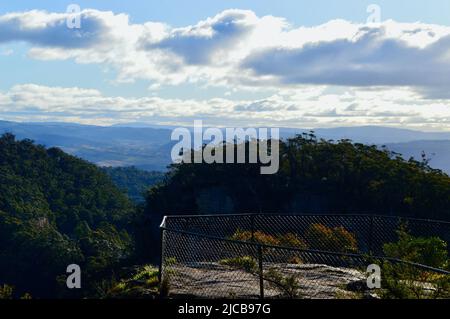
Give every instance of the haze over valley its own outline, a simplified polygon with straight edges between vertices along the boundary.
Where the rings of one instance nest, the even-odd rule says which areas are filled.
[[[65,123],[25,123],[0,121],[0,133],[11,132],[20,139],[28,138],[48,147],[58,147],[70,154],[77,156],[103,167],[123,167],[132,166],[149,171],[166,171],[167,167],[171,162],[170,152],[176,141],[171,141],[172,127],[140,124],[123,124],[119,126],[100,126]],[[423,151],[430,162],[430,166],[450,174],[450,132],[426,132],[404,129],[369,126],[363,127],[346,127],[322,129],[313,129],[318,138],[329,140],[349,139],[358,143],[375,144],[380,147],[384,145],[390,150],[402,154],[405,159],[412,157],[421,161]],[[284,139],[310,131],[309,129],[280,128],[280,137]]]

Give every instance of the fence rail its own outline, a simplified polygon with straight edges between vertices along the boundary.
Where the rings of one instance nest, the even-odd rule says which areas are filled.
[[[399,240],[397,231],[402,224],[411,235],[419,237],[438,237],[448,243],[450,239],[450,223],[437,221],[369,215],[275,215],[241,214],[235,215],[166,216],[161,225],[161,257],[160,280],[163,294],[172,298],[188,297],[195,298],[362,298],[366,297],[423,298],[450,298],[450,272],[439,268],[384,256],[383,244]],[[380,266],[383,287],[371,291],[367,285],[367,267],[370,263]]]

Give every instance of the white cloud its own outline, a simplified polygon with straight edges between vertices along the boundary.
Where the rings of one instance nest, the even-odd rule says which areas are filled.
[[[191,65],[202,65],[221,64],[225,61],[219,58],[223,57],[226,59],[242,45],[244,40],[250,37],[251,33],[256,27],[258,19],[253,12],[240,10],[227,10],[214,17],[200,22],[196,25],[171,30],[166,36],[155,41],[153,37],[144,33],[141,38],[141,44],[145,50],[167,50],[181,57],[184,63]]]
[[[444,100],[426,100],[413,90],[406,88],[385,88],[371,89],[354,87],[342,88],[301,86],[295,89],[287,89],[262,100],[234,100],[219,98],[204,100],[165,99],[158,97],[128,98],[120,97],[107,97],[95,90],[76,88],[48,87],[31,84],[13,86],[9,91],[0,94],[0,112],[3,118],[9,120],[22,120],[25,115],[27,121],[37,120],[70,121],[91,124],[110,124],[126,122],[147,122],[157,124],[192,124],[194,119],[202,119],[208,125],[253,126],[260,125],[308,128],[315,127],[329,127],[339,125],[389,125],[431,130],[448,130],[450,126],[450,109]]]
[[[341,20],[334,20],[318,26],[292,28],[284,18],[269,16],[258,17],[252,11],[238,10],[227,10],[193,25],[177,28],[158,22],[131,24],[127,15],[95,10],[84,10],[81,14],[81,29],[68,29],[65,24],[69,14],[50,13],[42,11],[33,11],[0,15],[0,42],[27,41],[32,47],[28,56],[38,59],[74,59],[79,63],[104,63],[115,67],[118,72],[118,80],[128,82],[138,79],[144,79],[161,84],[198,83],[202,85],[220,85],[229,88],[244,86],[263,88],[270,86],[278,88],[301,84],[322,84],[352,86],[389,85],[414,87],[421,93],[430,97],[450,97],[447,89],[450,82],[450,27],[418,23],[402,23],[387,21],[377,24],[356,24]]]
[[[34,10],[32,11],[17,13],[10,13],[0,16],[0,42],[17,41],[25,41],[37,46],[48,47],[57,47],[69,49],[85,48],[102,45],[102,42],[108,38],[108,34],[112,26],[108,21],[116,20],[121,18],[121,16],[115,16],[109,12],[102,12],[90,10],[83,11],[82,15],[83,23],[83,27],[79,29],[71,29],[67,27],[66,20],[70,17],[68,14],[50,13],[43,11]]]
[[[253,70],[255,76],[274,76],[280,84],[308,84],[356,86],[409,86],[447,90],[450,83],[450,61],[447,57],[450,51],[450,32],[437,40],[435,34],[431,37],[427,28],[419,29],[410,34],[406,27],[402,33],[397,32],[400,25],[390,22],[383,25],[372,27],[360,27],[353,37],[349,38],[307,43],[297,48],[270,48],[254,53],[246,58],[243,63],[243,67]],[[424,46],[428,39],[429,44]]]
[[[108,97],[98,91],[75,88],[55,88],[30,84],[13,86],[9,91],[0,94],[0,111],[3,117],[9,119],[61,120],[109,124],[119,122],[145,121],[163,123],[191,123],[194,118],[200,118],[212,124],[235,125],[274,125],[300,127],[377,124],[448,130],[450,122],[450,27],[418,23],[402,23],[387,21],[377,24],[357,24],[342,20],[335,20],[313,27],[292,27],[284,18],[269,16],[258,17],[252,11],[227,10],[197,23],[179,28],[174,28],[162,22],[130,23],[128,15],[85,9],[81,14],[81,29],[68,29],[65,21],[71,15],[36,11],[0,15],[0,44],[15,41],[26,41],[30,46],[28,57],[45,60],[73,59],[78,63],[91,63],[104,64],[117,70],[118,82],[131,82],[137,79],[146,79],[153,95],[164,85],[195,84],[202,87],[224,86],[224,99],[163,99],[156,96],[136,98]],[[278,92],[270,97],[253,100],[236,99],[236,94],[244,90],[261,93]]]

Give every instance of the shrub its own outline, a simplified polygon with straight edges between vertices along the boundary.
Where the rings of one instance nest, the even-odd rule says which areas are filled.
[[[419,292],[417,285],[415,290],[413,284],[417,276],[414,270],[414,268],[408,265],[400,264],[394,264],[389,262],[385,262],[382,266],[382,284],[381,297],[384,299],[415,299],[420,298],[422,294]]]
[[[253,258],[249,256],[242,256],[244,257],[239,257],[227,259],[222,259],[224,260],[219,261],[220,264],[244,270],[251,273],[257,272],[258,267],[257,265],[257,261]]]
[[[27,293],[24,294],[24,295],[19,298],[22,300],[31,300],[32,298],[31,294]]]
[[[254,234],[254,241],[262,244],[271,245],[279,245],[280,243],[278,239],[274,236],[270,235],[260,231],[256,231]]]
[[[299,248],[300,249],[307,249],[308,247],[307,243],[301,238],[297,235],[292,233],[286,233],[288,234],[278,236],[279,245],[282,246]]]
[[[230,237],[231,240],[242,241],[251,241],[252,239],[252,232],[250,231],[246,231],[239,229]]]
[[[351,233],[341,226],[340,227],[330,228],[324,225],[316,223],[311,225],[306,232],[306,237],[310,248],[319,250],[341,252],[349,253],[351,252],[355,252],[358,250],[357,241],[355,235]]]
[[[434,296],[435,298],[439,298],[450,299],[450,275],[445,275],[447,276],[442,276],[437,279],[436,279],[435,283],[436,291],[434,292]]]
[[[301,257],[294,255],[292,256],[288,259],[288,263],[290,264],[294,264],[299,265],[304,263],[303,259]]]
[[[344,227],[340,226],[333,229],[333,241],[335,250],[337,250],[345,252],[356,252],[358,249],[357,241],[355,235],[346,230]]]
[[[167,267],[174,266],[177,264],[177,259],[174,257],[167,257],[165,260],[165,264]]]
[[[385,299],[439,299],[443,298],[448,299],[450,296],[450,276],[439,274],[424,270],[412,265],[399,263],[385,262],[382,267],[382,282],[381,297]]]
[[[430,237],[426,238],[422,237],[415,237],[409,234],[405,225],[402,225],[397,232],[399,239],[397,242],[384,244],[383,250],[386,256],[403,260],[422,264],[437,268],[446,269],[448,266],[448,258],[447,243],[439,238],[437,237]]]
[[[293,233],[289,233],[276,235],[272,235],[259,231],[255,231],[253,235],[253,241],[262,244],[267,245],[280,246],[293,247],[303,249],[307,249],[307,245],[305,241],[297,235]],[[233,240],[244,241],[252,241],[252,233],[253,232],[249,231],[238,230],[229,238]]]
[[[12,286],[5,284],[1,285],[0,286],[0,300],[9,300],[14,299],[18,297],[21,299],[32,299],[31,295],[29,293],[25,293],[25,294],[19,297],[15,292],[15,288]]]
[[[155,267],[148,265],[144,265],[132,278],[132,280],[136,281],[145,282],[146,287],[149,288],[157,287],[159,282],[158,281],[158,277],[159,271]]]
[[[150,265],[145,265],[141,267],[135,268],[132,273],[119,280],[113,277],[111,280],[105,280],[97,286],[97,297],[100,298],[150,298],[154,298],[158,295],[159,283],[158,273],[159,274],[158,269]],[[168,286],[164,282],[161,286],[161,290],[168,289]]]
[[[269,270],[264,273],[263,277],[272,287],[281,291],[283,295],[287,297],[292,299],[300,297],[300,286],[298,280],[298,274],[283,275],[280,271],[274,268],[270,268]]]
[[[270,245],[277,245],[279,244],[279,240],[274,236],[265,233],[260,231],[257,231],[253,233],[253,241],[256,242],[263,244]],[[239,230],[239,228],[231,238],[232,240],[245,241],[252,241],[252,233],[251,231],[247,231]]]
[[[412,265],[386,262],[383,266],[383,292],[382,297],[392,299],[394,298],[403,299],[446,298],[450,298],[450,276],[446,276],[428,271]],[[436,237],[425,238],[412,236],[408,231],[406,225],[401,225],[397,233],[399,238],[397,242],[384,244],[383,249],[386,256],[399,259],[406,261],[427,265],[432,267],[444,269],[448,267],[448,255],[446,242]]]
[[[0,286],[0,300],[3,299],[13,299],[13,287],[12,287],[8,285],[4,284],[3,286]]]

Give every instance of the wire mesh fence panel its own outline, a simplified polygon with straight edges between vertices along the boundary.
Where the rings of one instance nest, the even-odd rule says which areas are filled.
[[[418,220],[414,219],[414,220],[403,219],[403,222],[406,226],[409,231],[416,236],[425,237],[438,237],[450,244],[450,222],[445,222],[429,220]],[[450,245],[448,248],[450,249]]]
[[[257,250],[255,246],[250,244],[229,242],[169,231],[164,231],[163,275],[162,280],[167,288],[166,294],[170,297],[175,298],[191,297],[196,298],[260,298],[259,278],[253,274],[247,271],[253,264],[257,257]]]
[[[165,220],[165,224],[168,229],[172,229],[200,234],[212,235],[213,234],[219,237],[226,238],[231,236],[239,229],[252,229],[255,216],[253,215],[200,215],[196,216],[167,216]]]
[[[256,219],[256,231],[273,236],[278,236],[281,240],[284,235],[295,236],[302,240],[305,247],[312,249],[352,252],[358,251],[365,252],[369,252],[371,230],[370,225],[370,217],[366,216],[336,215],[291,215],[287,216],[281,215],[272,216],[258,215]],[[332,240],[334,233],[344,241],[347,236],[348,245],[343,247],[341,242]]]
[[[332,232],[341,233],[342,236],[350,234],[355,238],[357,251],[365,253],[371,251],[375,254],[382,254],[383,244],[398,240],[397,231],[401,224],[406,224],[413,236],[436,236],[448,242],[450,234],[450,223],[433,221],[381,216],[353,215],[212,215],[208,216],[184,216],[168,217],[166,221],[166,228],[208,235],[212,234],[224,238],[237,238],[247,240],[262,239],[271,240],[270,236],[295,235],[310,243],[312,247],[329,248],[333,248],[326,235]]]
[[[297,251],[289,249],[277,248],[264,248],[263,259],[263,273],[265,288],[265,298],[294,298],[323,299],[346,298],[363,298],[365,294],[370,294],[366,281],[366,271],[369,261],[362,256],[340,255],[309,251]]]
[[[450,223],[443,221],[424,220],[418,219],[396,217],[384,216],[373,216],[373,225],[371,233],[373,253],[377,255],[383,255],[384,253],[383,247],[387,243],[399,241],[398,230],[403,229],[412,236],[426,238],[435,237],[440,239],[447,243],[447,249],[450,253]]]
[[[358,215],[209,215],[205,216],[173,216],[166,218],[162,226],[162,248],[161,281],[162,294],[171,298],[189,297],[196,298],[385,298],[450,298],[450,272],[438,268],[448,262],[437,263],[435,257],[420,260],[421,264],[385,257],[386,244],[391,243],[390,249],[398,250],[399,230],[406,227],[411,235],[425,238],[440,237],[439,243],[447,243],[450,232],[450,223],[393,217]],[[383,285],[380,289],[371,290],[368,284],[368,265],[375,265],[380,270]],[[419,249],[427,256],[430,246],[425,245]],[[418,240],[420,246],[425,240]]]

